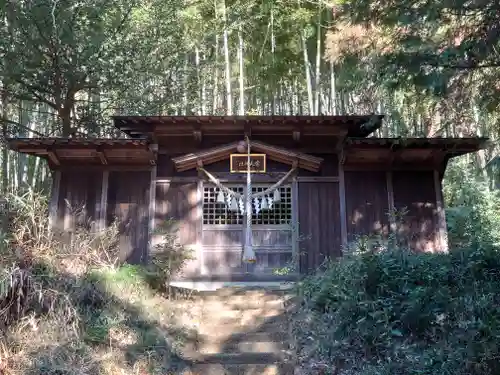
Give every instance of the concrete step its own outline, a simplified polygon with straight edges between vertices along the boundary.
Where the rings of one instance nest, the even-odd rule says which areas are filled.
[[[294,375],[294,367],[290,364],[258,364],[236,365],[208,364],[199,364],[201,365],[196,365],[181,375]]]

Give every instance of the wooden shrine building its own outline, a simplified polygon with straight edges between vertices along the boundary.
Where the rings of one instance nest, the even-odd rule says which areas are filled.
[[[280,278],[292,279],[315,269],[325,258],[341,255],[343,247],[359,235],[376,235],[387,237],[392,230],[408,240],[408,246],[419,251],[447,251],[447,237],[441,184],[448,159],[484,148],[487,140],[483,138],[414,138],[406,139],[369,137],[382,123],[383,116],[293,116],[203,117],[165,116],[160,117],[114,116],[114,125],[128,136],[121,139],[14,138],[8,140],[10,149],[45,158],[54,174],[50,215],[53,225],[65,231],[73,230],[76,220],[71,207],[80,207],[78,214],[95,223],[94,228],[103,228],[115,219],[119,220],[123,260],[144,263],[160,238],[152,232],[165,220],[173,219],[177,221],[179,241],[193,252],[194,257],[178,275],[178,280],[274,280]],[[260,208],[252,213],[252,241],[257,261],[251,265],[241,262],[246,216],[219,200],[219,189],[202,169],[234,192],[244,193],[247,175],[230,163],[231,155],[238,153],[238,143],[249,136],[252,153],[258,154],[255,172],[251,174],[253,192],[262,192],[292,170],[289,178],[277,188],[279,199],[260,202]],[[388,211],[408,209],[402,225],[397,226]],[[283,276],[276,276],[276,270],[293,264],[296,270]]]

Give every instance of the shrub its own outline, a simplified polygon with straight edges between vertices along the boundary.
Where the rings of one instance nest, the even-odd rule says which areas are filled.
[[[477,248],[444,254],[417,254],[400,250],[351,254],[340,260],[330,262],[325,272],[307,278],[298,290],[302,302],[294,329],[297,340],[298,355],[306,363],[317,363],[329,369],[326,373],[342,370],[346,373],[367,374],[496,374],[500,372],[500,349],[497,338],[500,334],[500,298],[498,292],[500,288],[500,255],[498,250]]]
[[[175,220],[164,220],[158,227],[155,234],[161,237],[160,242],[155,246],[151,255],[150,264],[148,267],[148,278],[156,289],[164,290],[170,278],[186,264],[186,262],[193,259],[193,253],[179,242],[178,231]]]
[[[444,187],[444,195],[446,203],[446,214],[449,240],[451,245],[458,248],[480,246],[500,246],[500,190],[491,190],[488,182],[483,176],[479,176],[464,164],[463,159],[452,162],[447,170],[447,176]]]
[[[49,229],[46,198],[31,191],[22,196],[8,196],[3,218],[8,218],[0,231],[0,374],[107,374],[168,373],[177,360],[176,347],[190,334],[176,319],[180,314],[173,305],[150,287],[148,277],[164,279],[173,268],[163,268],[160,274],[154,274],[156,268],[118,264],[118,226],[112,226],[103,232],[93,233],[87,223],[81,223],[72,234],[71,241],[65,241]]]

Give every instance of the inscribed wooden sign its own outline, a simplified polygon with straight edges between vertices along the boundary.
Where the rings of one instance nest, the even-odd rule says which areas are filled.
[[[246,173],[248,168],[248,155],[244,154],[230,154],[230,169],[231,173]],[[250,154],[250,173],[266,173],[266,154]]]

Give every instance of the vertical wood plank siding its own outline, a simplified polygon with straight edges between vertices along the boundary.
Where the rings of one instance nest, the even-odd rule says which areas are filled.
[[[299,233],[302,238],[299,243],[300,261],[300,272],[303,274],[311,272],[323,262],[326,257],[336,257],[342,255],[341,248],[340,217],[339,208],[339,187],[337,182],[302,182],[298,184],[299,216]]]
[[[175,278],[180,278],[199,275],[200,269],[198,238],[198,234],[201,230],[202,223],[199,217],[199,202],[200,196],[197,183],[157,183],[156,188],[155,219],[155,227],[158,228],[167,221],[172,221],[172,227],[168,228],[170,232],[178,236],[178,241],[187,248],[186,249],[191,251],[191,255],[194,259],[189,261],[182,270],[182,273],[177,274]],[[154,236],[153,243],[156,244],[162,240],[159,236]]]
[[[422,251],[433,251],[438,250],[439,246],[438,234],[439,230],[436,206],[436,196],[434,184],[434,175],[433,171],[420,171],[402,172],[393,172],[393,184],[395,208],[397,211],[405,207],[409,211],[402,224],[398,224],[398,230],[400,237],[408,239],[408,244],[413,250]]]
[[[121,252],[120,257],[122,261],[126,261],[130,263],[142,263],[147,261],[148,234],[149,214],[149,199],[150,171],[135,172],[127,171],[125,172],[110,172],[109,178],[107,220],[107,225],[109,225],[117,219],[120,233],[120,248]]]
[[[353,241],[357,235],[380,235],[387,236],[389,229],[389,222],[387,214],[388,210],[388,202],[387,181],[385,172],[372,172],[368,171],[358,172],[345,171],[346,198],[347,227],[348,231],[348,242]]]
[[[57,170],[53,172],[52,177],[53,178],[52,183],[51,196],[49,206],[49,225],[51,229],[57,227],[57,213],[59,197],[61,178],[61,172]]]
[[[89,226],[99,221],[99,214],[97,204],[100,200],[100,195],[102,183],[102,172],[96,171],[61,171],[58,199],[57,202],[57,227],[62,230],[68,231],[72,231],[76,225],[82,225]]]

